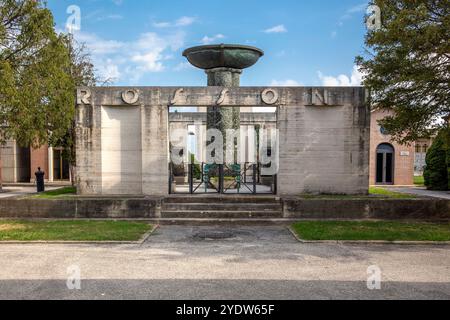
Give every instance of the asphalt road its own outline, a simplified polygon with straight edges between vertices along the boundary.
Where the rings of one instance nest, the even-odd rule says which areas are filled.
[[[434,191],[428,190],[424,187],[403,187],[394,186],[390,187],[385,187],[385,188],[393,191],[396,192],[407,194],[411,194],[423,197],[427,197],[450,200],[450,192],[448,191]]]
[[[450,299],[450,247],[371,245],[315,245],[298,243],[284,227],[232,227],[228,228],[173,226],[163,226],[144,245],[0,245],[0,299],[227,299],[439,299]],[[381,269],[381,290],[371,290],[367,288],[367,268],[374,265]],[[68,290],[67,277],[76,275],[77,270],[81,273],[80,290]],[[205,240],[204,236],[211,237],[220,236],[224,230],[232,239]],[[76,287],[77,281],[70,281]]]

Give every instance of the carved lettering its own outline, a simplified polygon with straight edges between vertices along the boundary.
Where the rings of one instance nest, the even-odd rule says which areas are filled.
[[[180,88],[175,91],[175,92],[172,99],[170,100],[169,105],[175,105],[179,103],[180,103],[180,98],[183,93],[184,93],[184,89],[182,88]]]
[[[261,96],[262,100],[265,104],[271,105],[275,104],[278,100],[279,99],[279,95],[278,92],[272,89],[266,89],[262,92]]]
[[[216,103],[216,105],[222,105],[224,103],[226,96],[229,92],[229,90],[227,89],[223,89]]]
[[[77,104],[81,104],[90,105],[91,103],[90,99],[91,97],[91,91],[88,89],[80,89],[78,90],[77,99]]]
[[[327,104],[325,100],[323,92],[322,92],[317,89],[313,89],[312,98],[312,105],[317,106],[323,106],[327,105]]]
[[[132,105],[130,104],[135,104],[139,99],[139,94],[137,90],[133,90],[127,90],[122,93],[122,100],[126,103]]]

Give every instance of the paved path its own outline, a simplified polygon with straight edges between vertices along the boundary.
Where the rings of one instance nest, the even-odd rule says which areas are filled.
[[[307,245],[298,243],[284,227],[233,227],[229,229],[208,227],[164,226],[142,246],[126,245],[0,245],[0,299],[228,299],[450,299],[450,247],[416,246],[381,246]],[[377,264],[382,270],[382,289],[373,291],[367,289],[367,267]],[[66,286],[67,268],[74,265],[79,266],[81,273],[81,290],[69,291]],[[204,240],[201,236],[216,230],[229,232],[234,238],[227,240]],[[213,232],[209,237],[217,234]]]
[[[423,187],[385,187],[388,189],[397,192],[401,193],[412,194],[420,196],[424,196],[436,198],[446,199],[450,200],[450,191],[430,191]]]
[[[25,186],[17,187],[19,186],[12,187],[6,186],[5,188],[4,186],[2,192],[0,192],[0,199],[10,198],[15,197],[29,195],[35,193],[36,193],[36,187],[34,186]],[[46,187],[46,190],[49,191],[61,188],[62,187]]]

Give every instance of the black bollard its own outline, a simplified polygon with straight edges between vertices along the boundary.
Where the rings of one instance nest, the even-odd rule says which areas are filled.
[[[42,169],[39,167],[37,172],[35,174],[36,178],[37,190],[38,193],[45,192],[45,172],[40,170]]]

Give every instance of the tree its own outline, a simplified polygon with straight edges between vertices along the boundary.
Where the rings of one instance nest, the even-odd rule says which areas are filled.
[[[97,80],[94,73],[94,67],[84,45],[76,42],[71,35],[57,34],[54,28],[53,16],[42,1],[28,0],[0,0],[0,121],[3,125],[0,129],[0,142],[3,143],[10,139],[16,140],[19,145],[37,148],[45,144],[55,146],[64,147],[64,155],[70,163],[72,175],[74,178],[75,152],[74,148],[75,140],[75,99],[77,86],[94,86]]]
[[[69,52],[70,60],[70,68],[69,73],[76,87],[83,86],[95,86],[98,80],[95,74],[95,70],[89,53],[87,52],[85,44],[79,43],[75,41],[71,34],[65,38],[65,44]],[[76,163],[75,141],[76,135],[75,129],[76,127],[75,120],[73,118],[70,126],[65,134],[55,141],[55,146],[63,147],[63,156],[68,160],[72,178],[73,176],[72,183],[75,184],[76,171],[75,173]]]
[[[368,32],[365,41],[367,48],[366,57],[357,56],[356,61],[362,71],[366,76],[363,84],[371,90],[371,104],[379,108],[394,110],[393,115],[381,120],[380,124],[392,135],[393,139],[401,143],[412,142],[423,136],[427,136],[432,132],[438,132],[445,126],[445,122],[440,120],[450,115],[450,41],[450,6],[448,0],[375,0],[371,2],[381,9],[382,27]]]
[[[52,144],[66,134],[71,125],[74,116],[75,94],[75,82],[70,73],[71,65],[69,51],[66,45],[66,37],[55,32],[52,14],[44,5],[42,1],[28,0],[0,0],[0,121],[2,125],[0,129],[0,143],[13,138],[19,145],[37,147],[47,143]]]
[[[434,142],[427,154],[426,161],[426,166],[424,174],[425,180],[425,185],[431,190],[449,190],[449,176],[448,157],[450,153],[450,148],[448,144],[446,144],[446,135],[450,134],[448,129],[443,129],[437,137]]]

